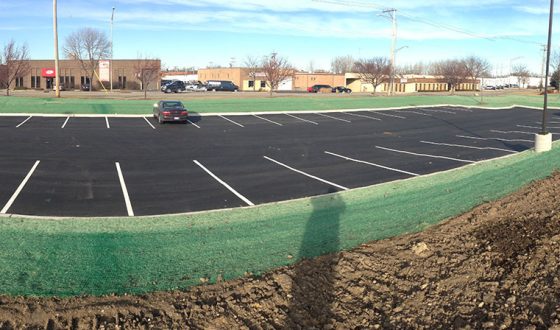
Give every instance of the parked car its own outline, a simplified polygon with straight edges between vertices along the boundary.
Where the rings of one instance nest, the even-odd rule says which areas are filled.
[[[66,89],[64,83],[60,83],[59,86],[59,90],[62,91],[66,91]],[[56,85],[53,81],[52,88],[53,89],[51,90],[56,91]]]
[[[336,87],[335,87],[331,90],[335,93],[352,93],[352,90],[349,88],[342,86],[338,86]]]
[[[198,92],[198,91],[202,92],[203,91],[207,91],[207,87],[204,84],[200,83],[198,84],[187,84],[186,86],[186,90],[189,91],[193,91]]]
[[[163,100],[153,105],[153,117],[157,119],[160,124],[170,121],[177,121],[187,123],[188,117],[188,111],[180,101],[171,101]]]
[[[176,80],[177,81],[173,81],[161,87],[161,91],[167,93],[172,93],[170,92],[176,93],[181,92],[186,90],[186,87],[184,82]]]
[[[81,90],[84,91],[90,91],[90,83],[85,83],[81,85]]]
[[[228,91],[237,92],[240,88],[231,81],[213,80],[208,80],[206,84],[206,89],[209,91]]]
[[[308,87],[307,91],[311,93],[317,93],[321,90],[323,89],[327,89],[331,91],[332,93],[333,89],[334,88],[329,85],[322,85],[318,84],[310,87]]]
[[[486,85],[485,87],[484,85],[484,90],[496,90],[496,86],[490,85]]]

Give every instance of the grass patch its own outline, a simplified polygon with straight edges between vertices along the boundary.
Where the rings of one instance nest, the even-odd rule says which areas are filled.
[[[238,98],[234,97],[219,99],[194,98],[183,101],[190,110],[198,113],[227,112],[284,111],[377,108],[445,104],[476,106],[480,106],[480,99],[474,96],[424,95],[413,95],[389,97],[355,96],[332,96],[318,97],[313,96],[261,98]],[[116,100],[112,99],[40,98],[32,97],[2,96],[0,100],[0,111],[4,113],[32,113],[55,114],[151,114],[152,106],[155,100]],[[491,107],[505,107],[515,105],[542,107],[543,96],[505,95],[507,96],[485,96],[484,101],[484,106]],[[560,106],[560,96],[552,96],[549,100],[549,105],[555,107]]]
[[[422,230],[426,227],[466,211],[481,203],[499,198],[516,190],[530,182],[547,176],[560,167],[560,148],[557,143],[551,152],[539,154],[528,151],[517,155],[438,174],[323,196],[248,208],[184,215],[139,218],[75,219],[56,220],[52,219],[0,218],[0,293],[15,295],[51,295],[64,296],[89,294],[93,295],[135,293],[183,288],[199,284],[202,277],[214,282],[219,275],[226,279],[242,276],[247,272],[259,274],[275,267],[291,264],[304,257],[309,257],[354,247],[362,243]]]

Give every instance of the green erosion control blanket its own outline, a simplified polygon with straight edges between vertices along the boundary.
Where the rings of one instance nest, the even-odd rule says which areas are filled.
[[[279,266],[291,264],[304,257],[311,257],[339,250],[352,248],[362,243],[411,232],[421,231],[428,226],[464,212],[481,203],[499,198],[516,190],[530,182],[547,176],[560,167],[560,147],[556,144],[551,152],[539,154],[529,151],[505,158],[467,166],[457,170],[318,197],[247,208],[183,215],[139,218],[53,219],[0,218],[0,293],[15,295],[92,295],[135,293],[182,288],[199,284],[203,278],[214,282],[218,276],[227,279],[243,276],[247,272],[258,274]]]
[[[214,99],[194,97],[190,99],[186,93],[186,99],[182,100],[191,112],[206,113],[217,112],[221,113],[232,112],[283,111],[379,108],[413,106],[425,106],[443,104],[494,107],[507,107],[515,105],[542,107],[543,103],[543,96],[504,95],[498,96],[484,96],[484,104],[480,104],[480,97],[471,96],[429,95],[412,95],[388,97],[356,96],[343,96],[339,95],[320,97],[292,97],[278,96],[271,98],[265,97],[251,98],[231,96],[226,98]],[[42,98],[11,96],[0,96],[0,113],[83,114],[97,114],[101,115],[118,114],[151,114],[154,100],[118,100],[110,99]],[[551,95],[549,99],[549,106],[554,107],[560,106],[560,96]]]

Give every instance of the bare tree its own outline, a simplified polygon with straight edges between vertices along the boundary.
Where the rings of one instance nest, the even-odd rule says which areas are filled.
[[[354,58],[350,55],[346,55],[348,56],[341,56],[333,58],[331,62],[331,71],[336,74],[344,74],[351,71],[355,62]]]
[[[489,74],[490,69],[490,65],[488,61],[482,58],[475,56],[470,56],[465,58],[462,62],[466,71],[467,76],[472,80],[474,87],[478,79],[484,76]],[[482,82],[480,87],[482,91]]]
[[[408,74],[419,75],[425,75],[429,72],[429,68],[430,64],[426,64],[422,62],[418,62],[414,64],[410,64],[397,67],[396,72],[397,74],[402,75]]]
[[[158,78],[161,70],[161,61],[158,59],[152,59],[139,55],[137,60],[134,66],[135,76],[141,83],[142,90],[144,91],[144,99],[147,99],[147,91],[149,88],[150,84]]]
[[[373,95],[375,95],[376,89],[381,83],[388,81],[391,70],[391,67],[389,59],[385,57],[376,57],[369,59],[363,59],[355,62],[354,66],[354,70],[359,74],[362,81],[369,83],[373,85]]]
[[[98,30],[90,28],[83,28],[69,35],[66,39],[64,50],[67,58],[78,60],[82,69],[88,76],[90,80],[90,92],[93,85],[93,78],[99,65],[99,60],[110,57],[111,52],[111,44],[106,35],[106,34]]]
[[[519,86],[521,87],[525,85],[529,80],[530,75],[531,75],[529,70],[525,64],[516,64],[512,69],[512,75],[517,78]]]
[[[256,57],[251,56],[247,56],[244,62],[246,68],[250,69],[249,70],[248,76],[253,82],[253,91],[257,90],[256,89],[256,78],[258,71],[260,67],[260,62],[258,58]]]
[[[454,94],[458,86],[465,81],[468,76],[468,74],[463,61],[457,60],[445,60],[440,62],[434,63],[432,70],[432,75],[437,75],[442,77],[448,85],[451,94]]]
[[[20,79],[30,72],[29,52],[26,44],[18,47],[13,39],[9,42],[4,46],[3,53],[4,66],[3,71],[0,75],[0,85],[6,86],[6,95],[9,96],[10,87],[15,80],[19,78]]]
[[[270,88],[270,96],[272,96],[273,91],[277,89],[282,82],[293,75],[294,71],[292,67],[285,58],[281,57],[276,53],[272,53],[269,57],[265,57],[262,62],[262,69],[265,76],[267,80],[267,84]]]

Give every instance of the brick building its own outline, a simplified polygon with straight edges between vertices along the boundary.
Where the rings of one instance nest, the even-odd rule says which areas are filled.
[[[54,60],[30,60],[30,71],[26,76],[15,78],[15,88],[44,89],[52,89],[54,84],[55,75],[54,66]],[[112,60],[113,82],[113,89],[142,89],[141,82],[137,77],[139,69],[145,61],[143,60]],[[80,89],[81,85],[85,84],[90,82],[89,74],[82,70],[79,61],[75,60],[59,60],[59,71],[60,81],[64,88],[69,90]],[[93,86],[97,89],[109,88],[109,60],[104,61],[100,61],[99,66],[94,76]],[[149,89],[159,89],[161,64],[160,60],[149,60],[156,61],[159,68],[157,73],[148,85]],[[103,86],[99,82],[103,80]]]

